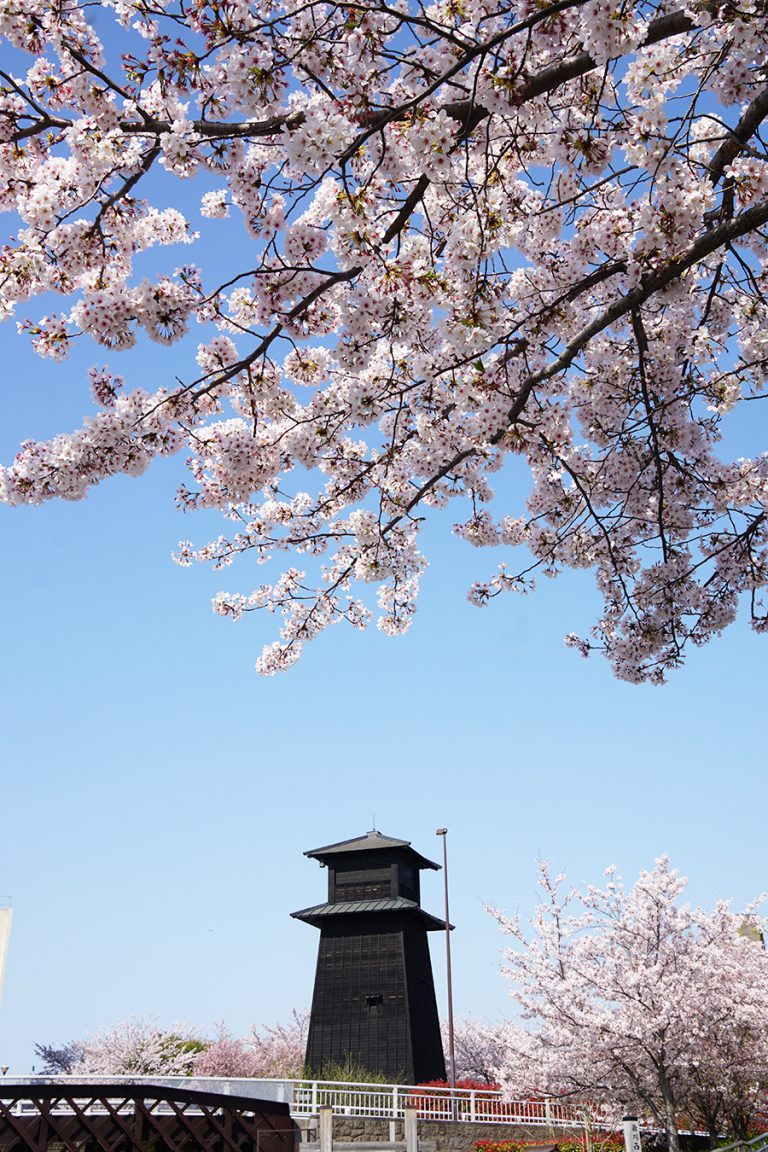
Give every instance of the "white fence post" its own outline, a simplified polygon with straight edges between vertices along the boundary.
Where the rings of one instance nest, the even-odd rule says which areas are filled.
[[[476,1118],[475,1103],[476,1098],[474,1089],[470,1091],[469,1105],[470,1121],[474,1123]]]

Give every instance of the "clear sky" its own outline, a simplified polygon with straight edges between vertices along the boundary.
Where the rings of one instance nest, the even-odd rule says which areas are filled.
[[[0,894],[13,897],[14,921],[0,1022],[0,1061],[19,1075],[31,1068],[33,1043],[66,1041],[130,1016],[156,1014],[162,1024],[189,1023],[206,1032],[220,1019],[240,1033],[252,1022],[274,1023],[310,1001],[318,934],[288,914],[323,898],[325,876],[303,851],[377,827],[435,858],[441,852],[435,828],[448,826],[456,1014],[499,1018],[508,1009],[497,934],[482,902],[526,913],[534,906],[536,853],[566,868],[573,882],[599,881],[603,867],[614,862],[629,881],[663,851],[691,879],[690,898],[703,904],[725,895],[744,903],[766,885],[765,643],[742,627],[700,653],[662,690],[617,684],[599,658],[584,661],[561,643],[566,630],[585,626],[595,605],[586,576],[545,583],[534,597],[500,600],[484,611],[469,606],[464,589],[483,556],[454,539],[436,540],[420,610],[410,635],[398,640],[336,629],[311,646],[298,666],[282,677],[262,679],[252,667],[273,620],[232,623],[209,613],[208,596],[219,587],[242,587],[247,574],[179,570],[168,558],[177,538],[190,530],[171,504],[176,465],[172,462],[142,480],[112,482],[83,503],[1,511],[0,626],[3,642],[0,744]],[[425,875],[423,905],[439,915],[443,895],[439,874]],[[443,1005],[443,941],[433,936],[433,956]],[[21,377],[5,373],[6,404],[14,402]]]
[[[483,611],[467,604],[467,585],[494,569],[494,558],[450,537],[450,516],[428,534],[429,568],[417,620],[405,639],[333,629],[310,647],[291,673],[265,681],[252,669],[263,642],[275,638],[274,619],[223,620],[210,614],[209,599],[219,589],[247,591],[262,575],[244,567],[222,574],[176,568],[169,555],[183,536],[203,542],[220,524],[176,512],[172,497],[184,463],[171,459],[138,480],[113,480],[79,504],[0,510],[0,638],[0,896],[13,898],[14,918],[0,1022],[0,1063],[19,1075],[31,1070],[34,1042],[63,1043],[131,1016],[156,1015],[161,1025],[190,1024],[204,1033],[223,1020],[236,1034],[309,1006],[319,934],[289,914],[324,898],[325,873],[302,852],[376,827],[436,859],[442,849],[434,829],[448,826],[456,1015],[500,1018],[508,1010],[497,932],[483,902],[528,914],[534,906],[537,853],[566,869],[573,883],[599,882],[604,867],[615,863],[629,883],[663,851],[690,879],[690,899],[709,906],[719,895],[743,904],[766,886],[766,644],[742,625],[699,653],[662,689],[617,684],[599,656],[585,662],[562,644],[565,632],[586,632],[599,608],[587,573],[542,582],[534,597],[500,599]],[[3,360],[0,459],[7,464],[21,440],[76,427],[88,409],[85,369],[106,360],[102,350],[84,344],[66,366],[47,365],[30,354],[10,324],[0,335]],[[150,347],[115,369],[151,389],[189,371],[188,352]],[[422,902],[434,914],[442,911],[441,875],[427,873]],[[740,451],[767,445],[762,407],[754,404],[749,439]],[[440,1005],[445,1006],[442,940],[432,937]]]

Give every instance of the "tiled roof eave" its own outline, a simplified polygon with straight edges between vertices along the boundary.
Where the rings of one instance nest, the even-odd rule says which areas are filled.
[[[292,913],[292,917],[317,926],[323,921],[349,916],[392,913],[416,916],[428,930],[444,930],[445,922],[429,914],[413,901],[402,898],[388,898],[375,900],[326,903],[314,906]]]
[[[349,856],[368,851],[394,851],[405,852],[413,864],[422,869],[426,868],[439,870],[441,866],[416,852],[408,841],[386,836],[375,829],[364,835],[331,844],[303,853],[308,857],[323,861],[341,856]]]

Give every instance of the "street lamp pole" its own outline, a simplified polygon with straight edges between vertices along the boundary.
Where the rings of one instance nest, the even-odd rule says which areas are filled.
[[[456,1087],[455,1062],[454,1030],[452,984],[450,932],[448,870],[447,849],[447,828],[440,828],[436,830],[436,835],[442,837],[444,864],[445,923],[447,986],[448,1020],[449,1061],[449,1080],[451,1091],[454,1092]]]

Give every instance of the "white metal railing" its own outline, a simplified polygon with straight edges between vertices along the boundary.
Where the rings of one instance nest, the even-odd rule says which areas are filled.
[[[392,1120],[404,1118],[405,1106],[415,1106],[420,1120],[451,1120],[472,1123],[500,1123],[547,1127],[583,1127],[588,1119],[594,1124],[597,1119],[594,1115],[587,1117],[583,1108],[560,1103],[552,1099],[528,1100],[506,1100],[499,1090],[468,1089],[418,1086],[357,1084],[319,1081],[298,1082],[294,1083],[291,1110],[294,1115],[313,1115],[321,1105],[330,1107],[334,1115],[360,1116]]]
[[[605,1126],[606,1120],[598,1111],[560,1102],[551,1098],[516,1100],[506,1100],[499,1090],[434,1087],[324,1081],[144,1076],[103,1076],[7,1077],[0,1080],[0,1098],[4,1085],[18,1087],[39,1084],[94,1084],[132,1084],[138,1086],[177,1087],[288,1103],[293,1116],[316,1115],[320,1106],[329,1106],[335,1116],[352,1116],[392,1120],[404,1118],[406,1106],[416,1106],[419,1119],[453,1121],[483,1124],[503,1123],[546,1128],[580,1128],[590,1124],[597,1127]]]
[[[720,1148],[719,1152],[751,1152],[768,1152],[768,1132],[764,1132],[749,1140],[740,1140],[724,1146]]]

